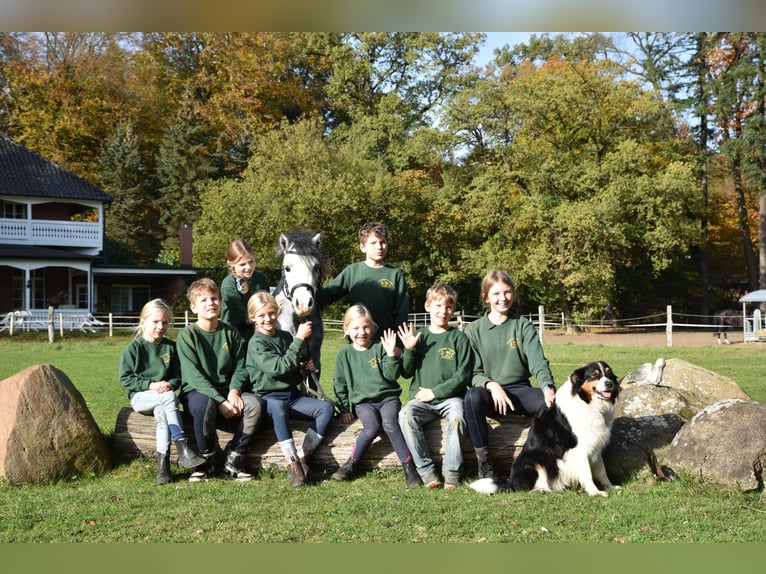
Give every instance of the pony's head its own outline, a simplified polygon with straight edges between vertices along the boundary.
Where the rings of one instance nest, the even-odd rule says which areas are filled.
[[[316,292],[320,285],[321,277],[321,234],[316,232],[299,230],[281,234],[276,251],[277,256],[282,256],[282,287],[284,295],[292,304],[297,314],[302,317],[310,316],[316,300]]]

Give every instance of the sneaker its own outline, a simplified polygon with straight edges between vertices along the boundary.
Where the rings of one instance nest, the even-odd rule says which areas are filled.
[[[201,465],[196,467],[189,477],[188,481],[192,483],[207,481],[210,477],[214,475],[215,465],[215,452],[208,452],[201,455],[201,457],[206,461]]]
[[[459,483],[459,478],[457,477],[445,477],[444,489],[447,490],[454,490],[458,487]]]
[[[484,458],[482,459],[478,459],[478,478],[494,478],[494,470],[490,461],[489,458]]]
[[[208,480],[209,476],[208,470],[203,467],[199,467],[189,476],[188,480],[190,483],[194,483],[203,482]]]
[[[428,488],[432,489],[440,487],[442,483],[438,476],[433,473],[429,473],[422,477],[422,481],[424,485]]]
[[[223,474],[227,477],[239,481],[248,481],[253,479],[253,475],[245,470],[244,465],[244,455],[233,452],[232,451],[228,456],[224,465]]]

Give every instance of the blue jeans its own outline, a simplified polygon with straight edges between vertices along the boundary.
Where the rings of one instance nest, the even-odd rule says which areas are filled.
[[[412,400],[405,405],[400,412],[399,419],[401,428],[419,474],[423,477],[436,474],[435,466],[430,454],[423,427],[431,421],[438,419],[446,419],[448,424],[447,432],[444,438],[444,453],[442,465],[443,477],[458,478],[463,464],[463,456],[461,446],[461,441],[465,433],[465,423],[463,411],[463,397],[451,397],[436,404]]]
[[[278,443],[293,438],[289,418],[314,421],[311,426],[319,435],[324,436],[334,414],[334,407],[330,402],[314,398],[303,396],[298,388],[295,387],[287,391],[274,391],[260,395],[261,400],[265,403],[265,410],[272,421]]]
[[[160,393],[153,390],[147,390],[135,393],[130,400],[131,407],[137,412],[147,415],[152,414],[154,418],[156,429],[156,450],[158,454],[166,455],[169,451],[171,436],[170,426],[172,425],[175,434],[174,439],[183,438],[183,428],[178,407],[178,400],[176,394],[171,391]]]
[[[186,412],[192,417],[198,451],[203,455],[214,453],[217,445],[217,427],[234,433],[231,443],[231,450],[240,454],[244,454],[261,418],[262,408],[261,402],[255,394],[247,392],[240,393],[244,404],[243,415],[230,419],[225,418],[218,409],[218,403],[208,396],[196,391],[192,391],[180,397]]]
[[[353,447],[351,457],[355,461],[360,460],[365,454],[376,437],[383,431],[388,437],[400,461],[405,462],[410,459],[411,455],[399,424],[398,417],[402,402],[397,398],[375,403],[362,403],[354,406],[354,412],[364,427],[356,440]]]

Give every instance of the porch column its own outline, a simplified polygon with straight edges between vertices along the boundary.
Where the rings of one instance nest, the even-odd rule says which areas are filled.
[[[87,307],[89,312],[95,313],[94,302],[94,281],[93,276],[92,265],[89,265],[87,272]]]
[[[24,303],[26,311],[31,311],[32,305],[32,299],[31,292],[32,294],[31,279],[31,271],[28,265],[24,267],[25,281],[24,286],[25,292],[25,299]]]

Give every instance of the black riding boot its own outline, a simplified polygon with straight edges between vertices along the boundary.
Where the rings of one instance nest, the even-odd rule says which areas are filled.
[[[205,463],[207,460],[199,456],[195,453],[193,449],[189,446],[187,437],[174,441],[178,455],[178,466],[185,468],[195,468]]]
[[[335,471],[331,477],[333,480],[340,481],[347,481],[353,479],[354,469],[354,459],[349,457],[346,462]]]
[[[166,484],[172,482],[172,477],[170,471],[170,458],[169,453],[161,454],[163,453],[157,453],[157,469],[156,480],[157,484]]]
[[[406,485],[408,489],[416,488],[422,484],[422,482],[415,465],[413,460],[411,458],[409,461],[401,463],[402,465],[406,480]]]

